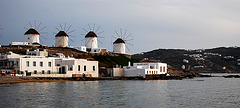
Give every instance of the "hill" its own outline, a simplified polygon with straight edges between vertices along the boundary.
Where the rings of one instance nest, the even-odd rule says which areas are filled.
[[[203,72],[214,73],[219,72],[238,73],[240,68],[238,64],[239,60],[237,59],[240,58],[240,47],[218,47],[220,48],[206,49],[194,50],[174,49],[159,49],[151,51],[133,55],[132,57],[136,59],[153,59],[160,60],[163,62],[167,63],[175,68],[175,69],[180,70],[183,68],[196,72],[203,73]]]

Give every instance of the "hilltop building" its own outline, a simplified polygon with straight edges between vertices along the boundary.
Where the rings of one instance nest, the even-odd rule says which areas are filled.
[[[62,30],[58,32],[55,36],[55,46],[58,47],[68,47],[68,40],[69,36]]]
[[[125,41],[123,39],[119,38],[115,41],[114,40],[113,47],[113,53],[118,53],[125,54]]]
[[[26,31],[24,35],[25,35],[25,42],[29,43],[28,44],[28,45],[39,44],[39,35],[40,35],[38,31],[37,31],[33,28],[31,28],[27,31]]]
[[[40,35],[38,31],[31,27],[29,30],[24,33],[25,37],[25,42],[11,42],[8,44],[12,45],[19,46],[23,45],[26,46],[27,45],[36,46],[40,45],[40,44],[39,40],[40,42],[39,35]]]

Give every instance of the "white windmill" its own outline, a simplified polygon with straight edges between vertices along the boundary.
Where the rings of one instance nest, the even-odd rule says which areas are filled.
[[[25,35],[25,42],[27,42],[29,46],[30,45],[39,45],[40,43],[40,37],[39,39],[40,33],[37,31],[40,31],[44,29],[45,28],[47,27],[45,26],[41,28],[40,27],[42,23],[40,22],[37,27],[37,23],[35,20],[34,24],[34,28],[31,22],[29,22],[29,24],[30,28],[28,30],[25,26],[25,30],[26,28],[27,30],[24,35]]]
[[[115,31],[115,32],[118,37],[111,36],[116,39],[113,43],[113,53],[117,53],[124,54],[126,53],[125,47],[126,48],[130,51],[129,47],[127,46],[126,45],[126,44],[132,46],[134,45],[130,43],[134,40],[133,39],[132,34],[130,33],[125,29],[119,29],[119,31]]]
[[[101,43],[103,43],[97,39],[100,38],[98,37],[103,38],[105,37],[97,36],[100,34],[104,32],[105,31],[98,32],[98,31],[101,27],[102,26],[98,26],[98,27],[95,31],[96,24],[93,24],[91,27],[90,24],[88,24],[89,31],[84,28],[83,29],[87,32],[88,32],[85,36],[85,45],[88,51],[90,51],[94,49],[95,51],[96,49],[100,50],[98,47],[98,42]]]
[[[91,30],[92,31],[89,31],[87,35],[85,37],[85,44],[86,48],[92,48],[90,49],[94,48],[98,48],[98,37],[95,33],[95,32]]]
[[[55,27],[59,32],[58,33],[54,33],[56,34],[55,37],[55,46],[58,47],[68,47],[69,46],[68,43],[69,41],[68,40],[74,41],[70,39],[68,34],[69,34],[75,31],[76,30],[73,30],[69,32],[68,32],[71,27],[71,25],[69,26],[67,30],[66,29],[66,23],[65,22],[64,29],[60,23],[60,25],[61,31],[59,28]],[[66,30],[66,32],[64,31]]]
[[[58,32],[55,36],[55,46],[58,47],[68,47],[68,35],[62,30]]]

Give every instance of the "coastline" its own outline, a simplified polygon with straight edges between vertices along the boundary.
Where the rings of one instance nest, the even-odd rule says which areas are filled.
[[[108,80],[180,80],[184,78],[174,76],[168,77],[156,76],[154,77],[150,76],[145,78],[145,79],[141,77],[106,77],[92,78],[88,77],[84,78],[80,77],[60,77],[62,78],[54,77],[39,77],[23,76],[0,76],[0,84],[13,84],[18,83],[35,82],[42,82],[59,81],[91,81]]]
[[[0,76],[0,84],[12,84],[19,83],[34,82],[42,82],[57,81],[66,81],[68,80],[63,78],[59,79],[55,79],[47,78],[49,79],[44,78],[30,77],[23,76],[25,77],[19,76]]]

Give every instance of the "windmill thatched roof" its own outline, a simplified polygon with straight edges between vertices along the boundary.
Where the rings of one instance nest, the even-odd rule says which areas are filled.
[[[119,38],[112,44],[122,43],[126,43],[125,42],[123,39]]]
[[[26,31],[24,35],[33,34],[38,34],[39,36],[39,32],[34,29],[35,28],[31,28],[27,31]]]
[[[55,36],[55,37],[68,36],[65,32],[61,30],[61,31],[58,32]]]
[[[88,32],[88,33],[85,37],[85,38],[88,37],[97,37],[97,35],[92,31]]]

